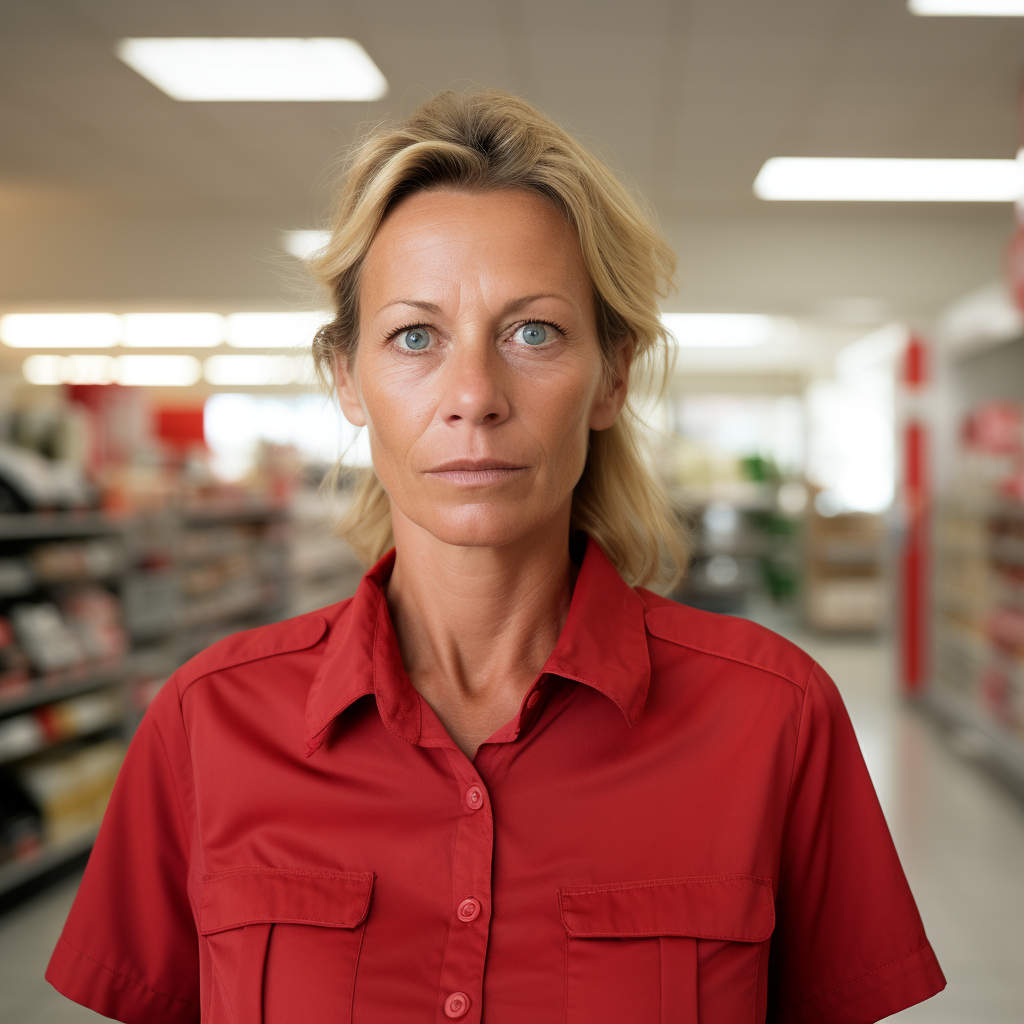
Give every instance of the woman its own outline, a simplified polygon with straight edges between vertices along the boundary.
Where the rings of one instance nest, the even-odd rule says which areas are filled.
[[[643,211],[596,159],[528,104],[502,93],[444,94],[364,141],[347,173],[337,225],[317,270],[332,292],[336,317],[316,338],[316,359],[335,381],[345,416],[368,429],[374,466],[342,528],[373,565],[351,601],[224,640],[179,669],[157,697],[134,741],[47,978],[69,997],[125,1022],[425,1022],[640,1024],[647,1022],[872,1022],[944,987],[835,686],[804,653],[755,624],[683,608],[642,588],[679,547],[669,507],[642,460],[627,400],[630,379],[666,351],[656,300],[672,269],[672,255]]]

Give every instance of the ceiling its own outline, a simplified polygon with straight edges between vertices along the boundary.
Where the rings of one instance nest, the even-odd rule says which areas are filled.
[[[158,308],[273,309],[313,301],[300,265],[279,250],[280,231],[326,223],[335,160],[366,123],[402,114],[437,89],[474,83],[515,90],[574,130],[652,201],[680,257],[680,290],[670,309],[769,311],[813,321],[904,319],[925,325],[954,298],[997,276],[1013,213],[1009,205],[764,203],[752,197],[751,184],[763,160],[774,155],[1010,157],[1018,146],[1017,94],[1024,65],[1024,19],[914,18],[902,0],[661,0],[201,0],[0,0],[0,309]],[[113,45],[121,36],[350,36],[363,44],[390,82],[389,96],[375,103],[181,103],[170,99],[113,57]]]

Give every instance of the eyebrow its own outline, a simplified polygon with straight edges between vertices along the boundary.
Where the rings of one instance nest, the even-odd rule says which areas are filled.
[[[543,299],[555,299],[573,306],[577,305],[563,296],[553,293],[541,293],[533,295],[525,296],[511,301],[502,309],[500,315],[505,316],[514,314],[536,301]],[[430,302],[403,298],[387,303],[378,310],[378,314],[393,306],[402,305],[417,308],[436,315],[440,315],[442,311],[438,305]]]

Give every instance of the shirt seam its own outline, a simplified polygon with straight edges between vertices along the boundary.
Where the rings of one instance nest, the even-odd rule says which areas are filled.
[[[210,668],[204,669],[182,686],[179,692],[179,700],[196,683],[216,673],[282,655],[293,654],[297,652],[307,650],[317,645],[323,639],[324,635],[329,629],[329,625],[325,617],[318,612],[309,614],[318,614],[324,626],[313,641],[296,644],[286,642],[278,649],[262,653],[241,654],[237,659],[229,659]],[[272,626],[281,624],[273,622]]]
[[[747,880],[752,881],[770,890],[772,886],[771,879],[745,874],[732,874],[730,875],[713,875],[647,880],[636,882],[613,883],[605,886],[584,889],[564,888],[559,890],[560,895],[572,896],[598,894],[643,888],[659,887],[675,884],[707,884],[724,880]]]
[[[792,806],[793,791],[796,775],[796,768],[799,751],[800,739],[804,726],[804,718],[807,706],[807,694],[810,687],[811,678],[817,666],[813,661],[803,687],[800,712],[797,723],[797,729],[792,760],[789,784],[787,789],[786,810],[786,820],[788,820],[790,810]]]
[[[915,950],[884,965],[858,977],[808,999],[800,1003],[783,1008],[783,1012],[791,1012],[797,1010],[859,983],[900,963],[918,955],[928,948],[930,944],[926,942]]]
[[[190,1007],[194,1005],[192,1001],[173,996],[162,992],[113,969],[89,956],[70,943],[63,935],[60,940],[67,945],[74,953],[105,971],[130,983],[135,986],[168,1000]]]
[[[751,668],[771,674],[801,689],[801,683],[791,675],[754,661],[720,651],[707,648],[674,637],[666,636],[652,628],[644,619],[649,633],[661,640],[699,653],[744,665]],[[813,671],[813,663],[810,671]]]

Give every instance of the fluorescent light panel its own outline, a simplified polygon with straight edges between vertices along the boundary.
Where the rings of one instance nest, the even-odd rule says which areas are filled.
[[[775,322],[772,317],[760,314],[712,313],[663,313],[661,317],[663,323],[681,348],[746,348],[755,347],[768,343],[775,331]]]
[[[293,348],[310,345],[317,330],[331,319],[330,314],[322,312],[246,312],[232,314],[227,317],[226,339],[229,345],[241,348]]]
[[[118,58],[172,98],[181,101],[368,101],[381,99],[387,92],[387,81],[359,42],[345,38],[130,38],[119,41],[114,50]]]
[[[123,344],[128,347],[177,348],[196,348],[215,347],[223,341],[225,336],[225,318],[219,314],[209,313],[136,313],[122,315]]]
[[[117,383],[129,386],[191,386],[199,381],[202,369],[198,358],[186,355],[124,355],[116,357],[105,355],[71,355],[37,354],[28,357],[23,364],[23,376],[30,383],[39,385],[80,384],[106,384]]]
[[[755,179],[753,190],[758,197],[766,200],[912,202],[1010,202],[1024,197],[1024,160],[828,158],[775,157],[766,161]]]
[[[282,236],[282,246],[284,251],[302,260],[307,260],[326,247],[330,237],[330,232],[325,230],[294,230],[285,232]]]
[[[1024,0],[909,0],[908,7],[911,13],[921,16],[1001,17],[1024,17]]]
[[[312,377],[311,359],[307,356],[226,354],[211,356],[205,360],[203,374],[206,381],[216,386],[280,386],[295,383],[305,384],[310,382]]]
[[[16,348],[101,348],[116,346],[121,338],[121,322],[118,316],[107,313],[83,313],[79,314],[10,314],[0,317],[0,338],[6,345]]]

